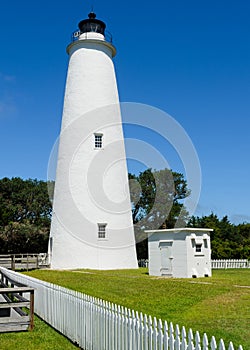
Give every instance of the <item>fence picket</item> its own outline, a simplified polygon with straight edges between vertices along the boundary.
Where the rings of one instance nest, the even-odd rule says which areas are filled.
[[[187,349],[190,350],[195,350],[194,347],[194,346],[193,342],[188,342],[188,346]]]
[[[216,350],[217,348],[217,344],[214,336],[212,336],[210,346],[211,344],[211,350]]]
[[[168,325],[167,321],[164,321],[164,334],[167,333],[168,335]]]
[[[128,320],[128,350],[131,349],[132,349],[132,322],[133,322],[131,318],[131,316]]]
[[[181,350],[181,343],[180,336],[178,335],[176,335],[175,340],[175,350]]]
[[[144,314],[140,313],[139,324],[140,341],[140,343],[138,348],[139,350],[143,350],[144,349],[143,345],[144,347],[144,322],[143,315]]]
[[[164,350],[164,338],[162,329],[158,329],[158,350]]]
[[[195,335],[195,350],[201,350],[200,341],[200,335],[198,331],[197,331]]]
[[[180,325],[176,324],[175,332],[175,336],[178,337],[180,337],[180,331],[179,326]]]
[[[124,315],[122,317],[122,333],[123,339],[122,346],[122,350],[126,350],[127,348],[127,331],[126,333],[127,324],[126,326],[127,321]]]
[[[163,348],[164,350],[168,350],[169,348],[169,341],[168,332],[165,332],[164,330],[163,335]],[[164,328],[165,330],[165,325]]]
[[[153,349],[156,350],[157,350],[158,344],[158,332],[157,327],[158,329],[158,323],[156,317],[154,317],[153,322]]]
[[[186,335],[187,337],[186,332],[186,330],[184,326],[183,325],[181,333],[182,339],[182,340],[185,339],[186,341]]]
[[[149,326],[149,330],[148,335],[149,335],[148,339],[149,337],[148,346],[149,344],[148,348],[149,350],[153,350],[153,330],[152,325]]]
[[[157,350],[158,346],[158,334],[157,327],[157,323],[156,319],[154,319],[153,332],[153,349],[156,350]]]
[[[145,324],[144,329],[144,350],[148,350],[149,349],[148,342],[149,329],[147,324]]]
[[[135,329],[136,321],[134,312],[132,310],[131,326],[131,349],[136,349],[136,338]]]
[[[187,338],[182,338],[181,346],[181,350],[187,350],[188,346],[186,339]]]
[[[169,326],[169,333],[170,337],[172,335],[174,335],[174,328],[172,322],[171,322]]]
[[[194,350],[194,346],[193,339],[194,341],[193,333],[192,329],[189,329],[188,334],[188,350]]]
[[[225,342],[221,339],[219,343],[219,350],[226,350],[224,343]]]
[[[175,341],[173,333],[171,335],[170,333],[169,340],[169,350],[174,350],[174,347]]]
[[[136,345],[135,349],[137,350],[141,350],[141,326],[140,319],[138,313],[137,314],[136,321],[135,338],[136,342],[135,346]]]

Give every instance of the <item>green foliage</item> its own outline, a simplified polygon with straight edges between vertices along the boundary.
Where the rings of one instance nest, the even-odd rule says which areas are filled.
[[[167,169],[155,171],[148,169],[138,175],[129,174],[131,199],[132,203],[132,213],[137,244],[137,255],[139,259],[148,257],[148,250],[147,236],[143,231],[160,228],[174,228],[178,219],[178,226],[186,226],[187,221],[189,227],[208,228],[215,229],[211,235],[212,259],[237,259],[250,258],[250,224],[235,225],[230,223],[227,216],[220,219],[214,214],[201,217],[192,217],[188,220],[188,214],[181,201],[190,194],[183,175]],[[31,179],[25,180],[18,178],[2,178],[0,182],[0,254],[15,253],[32,253],[47,252],[52,206],[48,193],[48,189],[52,198],[55,184]]]
[[[1,253],[7,254],[14,253],[26,253],[30,252],[34,253],[47,252],[48,241],[49,227],[38,226],[28,222],[24,223],[14,222],[10,222],[9,224],[1,228],[0,236],[1,244]]]
[[[178,220],[178,226],[185,226],[188,218],[188,214],[181,201],[190,194],[190,192],[187,187],[187,183],[182,174],[174,172],[168,169],[151,171],[153,169],[148,169],[138,175],[129,174],[130,193],[132,205],[132,215],[135,229],[135,233],[137,244],[137,254],[138,258],[147,258],[147,236],[144,231],[146,230],[162,228],[173,228]]]
[[[245,224],[235,225],[229,222],[227,215],[220,219],[219,220],[218,216],[212,213],[212,214],[208,216],[198,217],[192,217],[188,224],[189,227],[204,228],[211,228],[214,230],[211,235],[212,259],[250,259],[250,224]]]
[[[147,274],[147,269],[127,270],[100,271],[90,270],[60,271],[42,270],[27,272],[25,274],[100,298],[135,310],[188,328],[192,328],[195,333],[197,329],[200,333],[206,332],[210,338],[214,335],[216,339],[223,338],[228,348],[229,341],[233,341],[236,350],[241,343],[245,350],[250,349],[249,327],[250,289],[242,286],[250,286],[250,274],[248,269],[222,270],[214,270],[212,278],[190,279],[162,278],[156,278]]]
[[[179,201],[188,196],[190,192],[187,188],[187,184],[182,174],[174,172],[168,169],[151,171],[153,169],[148,169],[138,175],[129,174],[130,191],[132,206],[132,211],[133,221],[135,224],[142,220],[143,229],[154,229],[159,228],[164,224],[169,228],[173,226],[177,219],[183,205]],[[185,221],[186,217],[183,218]]]
[[[34,253],[43,252],[47,251],[47,244],[49,232],[51,213],[51,202],[50,202],[47,190],[47,182],[29,179],[27,180],[23,180],[19,178],[4,178],[0,180],[0,253],[4,254],[11,253],[25,253],[29,252]]]

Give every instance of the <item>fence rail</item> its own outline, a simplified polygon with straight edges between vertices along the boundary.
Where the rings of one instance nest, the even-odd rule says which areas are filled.
[[[26,270],[42,268],[48,266],[48,255],[45,253],[41,253],[39,254],[14,254],[0,255],[0,266],[10,269],[15,270],[22,270],[20,269]],[[250,268],[250,262],[246,259],[220,259],[218,260],[212,260],[211,265],[212,269],[220,269],[241,268]],[[148,267],[148,263],[149,263],[148,259],[138,259],[138,267]]]
[[[10,269],[15,270],[25,270],[36,269],[40,268],[45,267],[48,265],[47,258],[47,254],[45,253],[42,253],[38,254],[10,254],[0,255],[0,266]]]
[[[124,307],[49,283],[2,268],[0,270],[12,279],[20,283],[26,284],[35,289],[35,312],[43,319],[56,329],[81,347],[86,350],[235,350],[232,343],[226,348],[222,339],[217,343],[214,337],[209,341],[206,334],[200,335],[197,331],[194,335],[191,329],[187,331],[183,326],[181,330],[177,324],[174,328],[173,323],[168,323]],[[242,345],[237,350],[243,350]]]

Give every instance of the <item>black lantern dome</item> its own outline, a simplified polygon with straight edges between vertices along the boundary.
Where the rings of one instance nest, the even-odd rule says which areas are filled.
[[[106,25],[103,21],[96,19],[96,15],[94,12],[90,12],[88,15],[89,18],[81,21],[79,22],[78,26],[81,32],[81,33],[92,32],[99,33],[103,35],[105,35],[105,31]]]

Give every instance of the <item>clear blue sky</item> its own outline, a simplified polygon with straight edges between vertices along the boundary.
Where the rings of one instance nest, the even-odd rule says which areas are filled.
[[[137,102],[151,105],[167,112],[181,124],[192,140],[200,159],[202,174],[202,190],[197,215],[209,215],[212,211],[220,216],[228,215],[232,222],[250,221],[250,156],[250,26],[249,22],[250,4],[247,0],[222,1],[162,1],[126,1],[120,2],[112,0],[76,1],[57,1],[45,0],[41,2],[12,0],[1,3],[0,28],[1,43],[0,66],[0,137],[1,157],[0,178],[18,176],[25,178],[46,179],[48,158],[53,144],[59,133],[66,73],[68,58],[65,49],[70,40],[71,33],[76,29],[79,21],[85,18],[93,5],[98,17],[106,22],[108,29],[112,32],[118,55],[114,58],[121,101]]]

